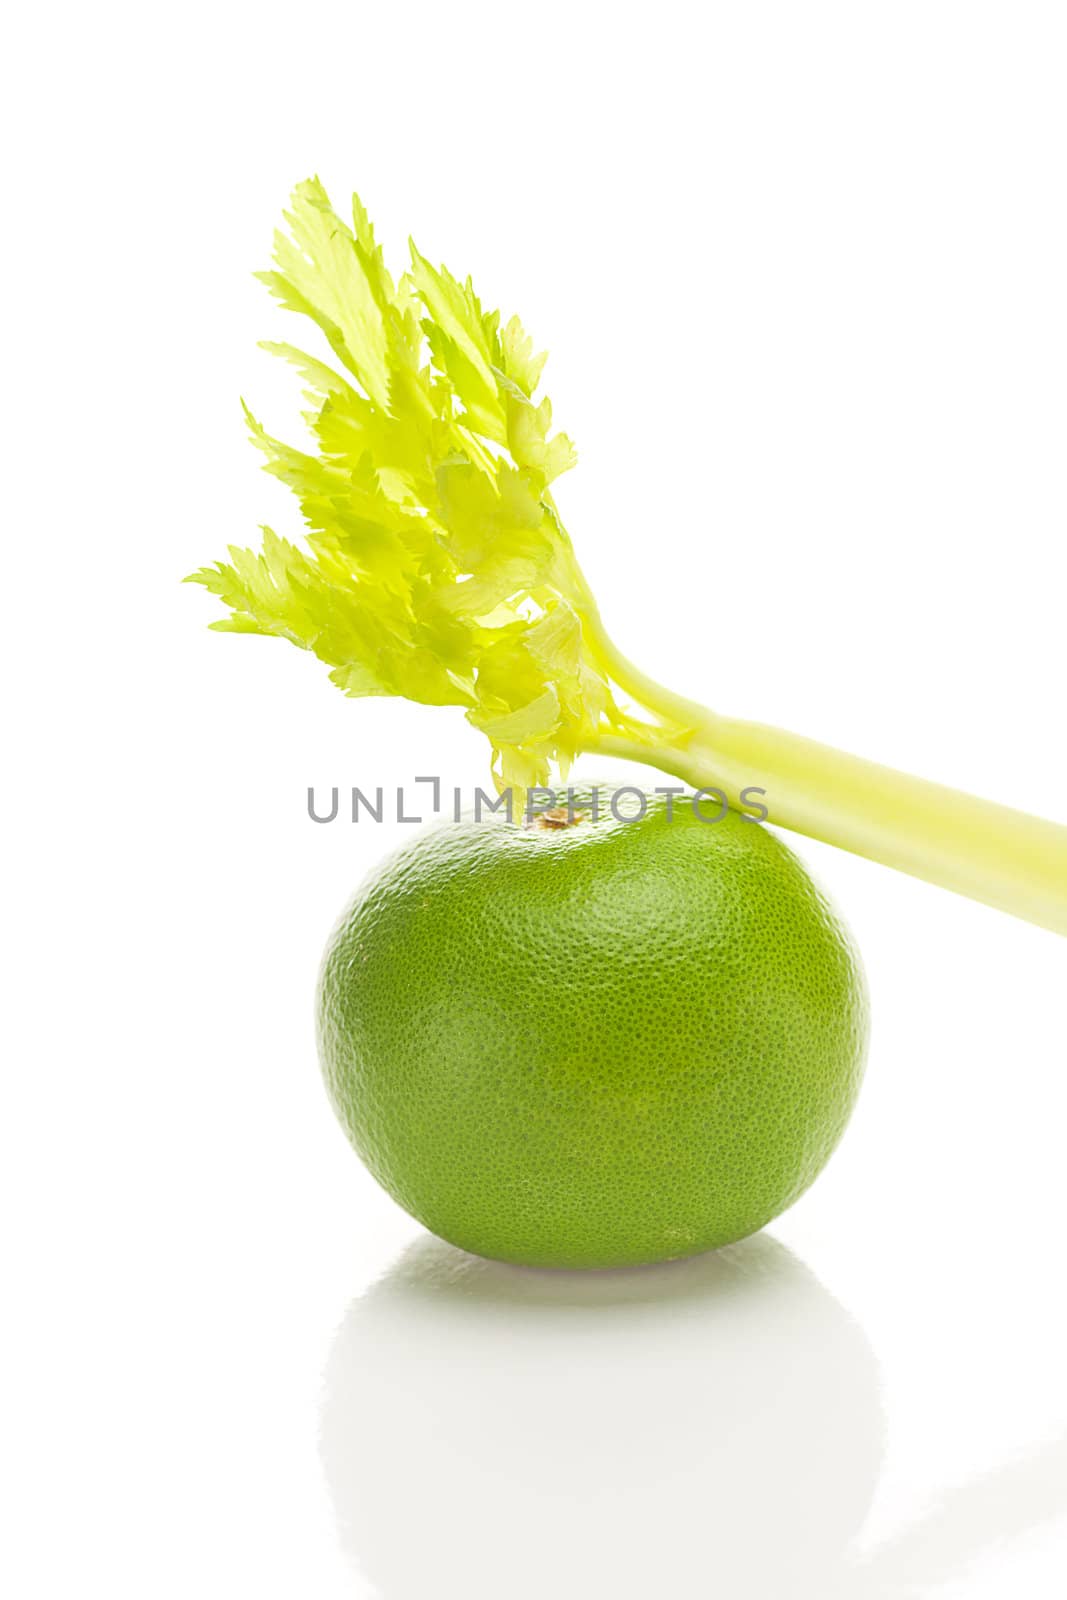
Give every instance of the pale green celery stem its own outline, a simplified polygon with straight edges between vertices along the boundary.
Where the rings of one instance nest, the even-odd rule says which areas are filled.
[[[705,711],[699,726],[676,745],[656,745],[604,735],[587,748],[656,766],[696,788],[717,787],[738,810],[744,788],[762,788],[769,821],[850,851],[1067,935],[1067,827],[935,784],[772,727],[719,716]],[[748,812],[760,797],[749,797]]]
[[[1067,827],[903,773],[761,723],[742,722],[708,713],[702,726],[678,748],[602,736],[589,749],[658,767],[696,788],[717,787],[741,811],[741,790],[756,786],[767,794],[748,798],[747,811],[761,800],[772,822],[922,879],[1067,935]]]
[[[673,723],[683,730],[702,726],[710,715],[706,708],[665,688],[647,676],[617,648],[605,629],[593,596],[579,569],[574,568],[582,615],[585,643],[611,678],[637,703],[639,709],[649,709],[657,722]]]
[[[585,749],[653,765],[696,788],[718,787],[735,809],[752,811],[752,799],[766,805],[769,821],[936,884],[1067,936],[1067,827],[912,776],[777,728],[718,715],[650,680],[619,651],[606,631],[589,587],[575,565],[586,643],[617,684],[653,720],[646,737],[628,738],[605,733],[586,743]],[[744,789],[763,789],[764,795],[741,800]]]

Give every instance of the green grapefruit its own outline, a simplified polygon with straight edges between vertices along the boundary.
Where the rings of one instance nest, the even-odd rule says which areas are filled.
[[[431,1231],[470,1252],[517,1263],[574,1268],[616,1267],[687,1256],[733,1242],[759,1229],[796,1200],[822,1169],[844,1130],[863,1075],[868,1025],[866,990],[858,954],[841,920],[796,856],[766,827],[731,812],[717,823],[700,819],[688,803],[649,795],[639,820],[619,820],[601,792],[596,818],[590,792],[577,792],[572,823],[528,826],[498,816],[429,828],[372,873],[342,917],[327,946],[317,995],[320,1056],[333,1105],[352,1143],[382,1187]]]

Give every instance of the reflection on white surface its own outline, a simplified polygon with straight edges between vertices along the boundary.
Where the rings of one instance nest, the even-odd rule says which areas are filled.
[[[858,1575],[848,1554],[871,1501],[881,1461],[882,1433],[876,1364],[863,1332],[798,1259],[763,1234],[715,1255],[640,1271],[579,1275],[514,1269],[463,1255],[434,1239],[421,1240],[349,1310],[328,1363],[322,1424],[322,1454],[345,1547],[385,1600],[501,1600],[673,1597],[828,1597]]]
[[[1067,1516],[1067,1438],[1059,1437],[1024,1453],[998,1469],[953,1487],[941,1495],[925,1516],[890,1541],[877,1547],[857,1568],[854,1586],[850,1592],[860,1600],[904,1600],[934,1592],[937,1586],[971,1573],[986,1553],[998,1549],[1008,1541]]]
[[[469,1257],[430,1237],[415,1243],[383,1278],[354,1302],[336,1338],[325,1376],[321,1448],[343,1545],[384,1600],[579,1600],[722,1595],[732,1600],[913,1600],[974,1569],[988,1551],[1067,1514],[1067,1438],[1057,1438],[941,1495],[920,1520],[874,1548],[860,1548],[860,1533],[878,1481],[883,1435],[876,1362],[862,1330],[794,1255],[766,1234],[714,1255],[636,1272],[577,1274],[525,1271]]]

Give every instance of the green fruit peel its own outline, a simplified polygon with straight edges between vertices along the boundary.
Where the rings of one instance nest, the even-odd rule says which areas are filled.
[[[320,1058],[333,1107],[353,1146],[388,1193],[434,1233],[475,1254],[541,1267],[608,1268],[674,1259],[729,1244],[758,1230],[795,1202],[819,1174],[842,1136],[862,1082],[868,1039],[868,997],[858,951],[834,909],[780,837],[730,811],[713,826],[651,794],[639,819],[618,821],[605,805],[594,822],[591,791],[576,791],[576,822],[547,830],[473,818],[421,831],[365,881],[333,931],[319,975],[317,1015]]]
[[[570,439],[553,429],[550,401],[534,399],[544,362],[518,321],[483,310],[469,279],[462,283],[412,249],[408,272],[394,283],[358,198],[350,226],[337,216],[317,179],[299,184],[274,248],[275,269],[261,275],[282,305],[311,319],[325,336],[334,360],[326,363],[287,344],[267,345],[294,365],[306,386],[313,449],[299,450],[274,439],[249,412],[250,431],[271,472],[294,490],[307,525],[305,548],[264,529],[259,551],[231,547],[228,560],[191,574],[229,608],[215,629],[282,637],[324,660],[334,683],[350,696],[394,695],[429,704],[459,706],[491,744],[498,787],[541,787],[586,751],[638,760],[700,787],[717,786],[738,808],[743,787],[763,787],[769,819],[1067,935],[1067,827],[915,778],[771,727],[723,717],[658,685],[623,656],[608,636],[555,504],[550,485],[577,459]]]

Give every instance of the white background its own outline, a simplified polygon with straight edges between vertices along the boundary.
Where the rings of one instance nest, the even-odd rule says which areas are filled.
[[[496,1269],[434,1244],[373,1185],[333,1124],[314,1061],[310,1000],[321,943],[352,886],[400,831],[308,822],[306,785],[401,783],[430,770],[468,788],[485,779],[486,747],[458,714],[341,698],[316,662],[274,643],[209,634],[214,602],[177,580],[268,520],[292,534],[296,516],[243,439],[240,393],[280,432],[296,418],[295,382],[254,345],[296,330],[254,281],[291,183],[317,169],[340,204],[358,186],[396,262],[409,232],[552,347],[546,387],[582,458],[559,498],[612,632],[651,673],[701,699],[1047,815],[1067,819],[1063,716],[1067,407],[1067,18],[1056,4],[474,5],[38,5],[8,20],[3,70],[5,470],[3,478],[8,993],[3,1116],[3,1586],[11,1596],[350,1596],[396,1600],[715,1596],[1053,1598],[1067,1585],[1064,944],[1054,936],[835,851],[800,846],[850,920],[866,956],[876,1018],[867,1086],[845,1143],[813,1191],[761,1239],[717,1260],[594,1279]]]

